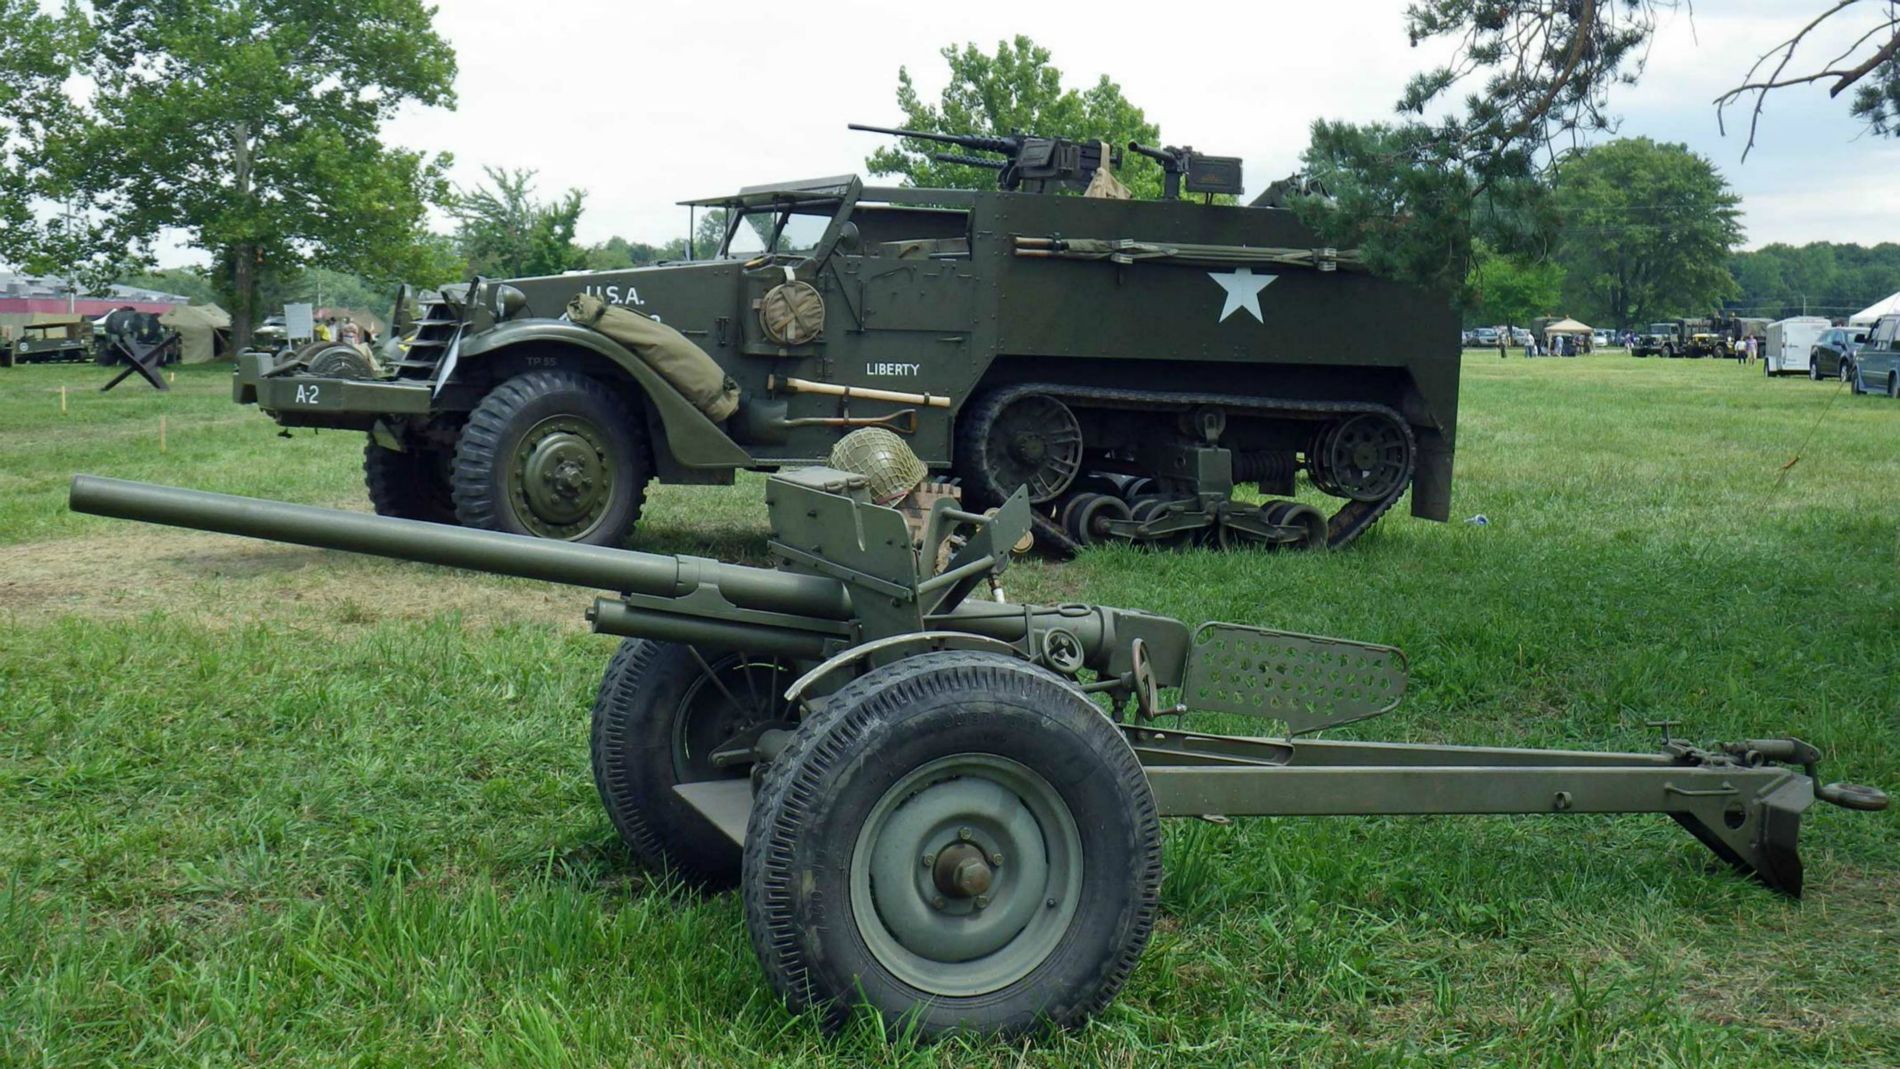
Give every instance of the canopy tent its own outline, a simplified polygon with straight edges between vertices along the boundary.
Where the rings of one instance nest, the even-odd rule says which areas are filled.
[[[201,305],[179,305],[159,315],[160,324],[178,332],[180,336],[181,362],[189,364],[208,362],[228,354],[231,318],[223,309],[214,304]]]
[[[1567,318],[1544,327],[1544,333],[1547,338],[1552,335],[1590,335],[1594,333],[1593,328],[1576,320]]]
[[[1897,292],[1853,315],[1848,321],[1848,326],[1871,326],[1883,315],[1900,313],[1900,292]]]

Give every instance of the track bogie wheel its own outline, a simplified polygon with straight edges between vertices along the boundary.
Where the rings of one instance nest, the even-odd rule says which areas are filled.
[[[995,654],[948,652],[912,657],[862,676],[825,702],[766,771],[752,810],[743,884],[747,932],[772,985],[795,1012],[813,1010],[833,1029],[863,1004],[894,1028],[916,1028],[927,1037],[960,1030],[1004,1036],[1080,1024],[1108,1003],[1129,975],[1152,929],[1161,874],[1160,833],[1155,803],[1139,762],[1119,730],[1080,691],[1042,668]]]
[[[1064,528],[1075,541],[1083,545],[1096,545],[1113,539],[1106,526],[1110,521],[1131,519],[1132,515],[1130,507],[1122,499],[1104,494],[1083,494],[1076,497],[1064,511]]]
[[[643,864],[656,871],[672,872],[697,887],[714,891],[738,883],[742,851],[672,790],[676,784],[747,777],[750,764],[716,765],[711,756],[716,748],[776,726],[789,727],[794,716],[782,697],[792,673],[776,661],[733,653],[703,653],[682,644],[627,638],[612,658],[600,685],[592,715],[590,758],[598,794],[620,838]]]

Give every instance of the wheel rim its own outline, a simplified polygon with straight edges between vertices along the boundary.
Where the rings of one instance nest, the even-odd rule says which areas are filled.
[[[873,956],[901,981],[930,994],[949,997],[980,995],[1021,980],[1049,957],[1064,935],[1080,904],[1083,859],[1079,828],[1063,797],[1037,771],[998,755],[967,753],[936,759],[906,774],[879,799],[861,829],[851,855],[850,896],[856,929]]]
[[[517,518],[534,535],[551,538],[578,539],[592,532],[607,514],[612,500],[615,468],[607,437],[587,419],[565,414],[542,419],[523,436],[514,454],[507,484]]]
[[[1075,414],[1057,398],[1033,394],[1008,404],[998,415],[987,436],[989,474],[996,487],[1006,495],[1019,487],[1028,487],[1031,503],[1043,503],[1055,499],[1073,483],[1082,466],[1083,435]]]
[[[672,719],[672,745],[675,780],[681,783],[740,777],[749,774],[749,767],[741,763],[722,768],[711,761],[714,750],[766,725],[790,719],[781,697],[790,672],[781,664],[734,654],[709,662],[701,659],[702,672],[683,692]]]
[[[1411,442],[1392,419],[1363,413],[1351,418],[1323,435],[1320,452],[1324,476],[1323,486],[1330,492],[1358,501],[1380,501],[1402,488],[1411,466]]]

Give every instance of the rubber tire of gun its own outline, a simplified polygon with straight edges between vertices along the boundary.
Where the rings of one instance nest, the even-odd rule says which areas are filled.
[[[463,526],[520,534],[533,534],[516,516],[507,483],[510,456],[521,436],[544,418],[569,413],[588,420],[613,442],[614,484],[606,513],[576,542],[620,548],[632,533],[644,503],[644,495],[653,467],[643,426],[627,405],[605,385],[584,375],[566,372],[535,371],[516,375],[490,390],[470,415],[455,449],[452,482],[456,513]]]
[[[868,1005],[892,1028],[915,1028],[928,1037],[956,1030],[1004,1036],[1082,1024],[1111,1000],[1130,974],[1152,930],[1161,876],[1161,836],[1154,798],[1138,760],[1121,733],[1085,696],[1043,669],[995,653],[947,652],[910,657],[852,681],[803,722],[791,743],[767,769],[753,804],[742,891],[748,932],[768,979],[793,1012],[816,1010],[828,1031],[842,1027],[855,1005]],[[870,950],[852,913],[850,876],[859,833],[888,789],[914,770],[940,758],[971,754],[1001,756],[1027,767],[1051,784],[1080,825],[1082,883],[1077,907],[1056,944],[1027,973],[998,989],[971,996],[937,996],[900,981]]]
[[[673,873],[698,890],[717,891],[736,885],[741,874],[741,850],[672,790],[682,779],[674,763],[674,726],[689,687],[705,673],[689,646],[631,638],[624,640],[609,663],[598,690],[590,730],[590,761],[598,795],[620,838],[647,869]]]

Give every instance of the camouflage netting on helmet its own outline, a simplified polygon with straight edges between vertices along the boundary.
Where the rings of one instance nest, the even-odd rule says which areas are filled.
[[[830,467],[865,477],[873,500],[880,504],[887,504],[901,499],[919,485],[927,474],[926,466],[897,434],[883,428],[868,427],[856,430],[840,439],[832,448],[828,461]]]
[[[679,332],[657,320],[626,308],[606,304],[594,295],[582,293],[571,299],[566,310],[570,321],[595,330],[624,345],[683,394],[688,401],[715,422],[726,420],[739,406],[739,388],[713,358]]]

